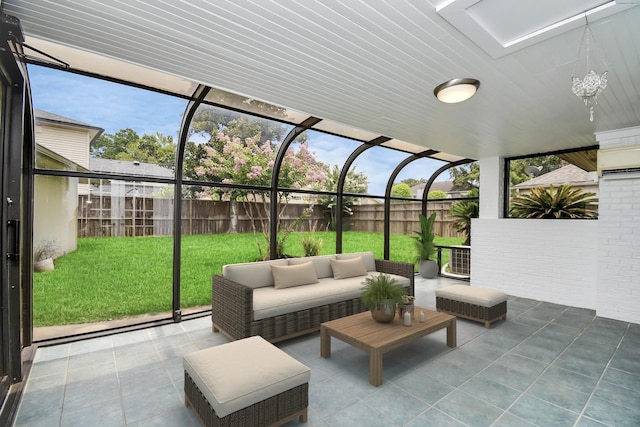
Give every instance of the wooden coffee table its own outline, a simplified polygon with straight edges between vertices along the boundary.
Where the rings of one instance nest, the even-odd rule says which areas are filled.
[[[447,328],[447,346],[456,347],[456,317],[451,315],[422,308],[416,306],[414,310],[415,315],[411,326],[405,326],[397,315],[391,323],[381,323],[374,321],[369,311],[327,322],[321,324],[321,356],[328,359],[331,355],[331,336],[369,353],[370,361],[369,375],[371,384],[375,386],[381,385],[383,381],[383,354],[441,329]],[[417,318],[420,311],[425,312],[425,322],[419,322]]]

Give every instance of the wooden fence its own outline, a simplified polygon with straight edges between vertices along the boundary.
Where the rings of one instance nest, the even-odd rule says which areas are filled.
[[[419,217],[421,210],[420,203],[392,203],[390,206],[390,234],[396,234],[411,235],[415,231],[420,230]],[[368,204],[354,207],[354,213],[351,219],[352,225],[351,229],[355,231],[378,233],[384,233],[384,204]],[[436,219],[434,225],[434,235],[442,237],[464,237],[461,233],[457,232],[453,226],[453,219],[449,214],[450,208],[454,202],[443,201],[441,202],[428,202],[427,207],[427,216],[436,213]]]
[[[173,223],[174,199],[128,196],[111,197],[107,196],[99,197],[92,196],[89,203],[86,196],[82,195],[79,199],[78,216],[78,237],[152,236],[164,236],[173,234]],[[262,231],[263,223],[256,215],[251,215],[250,204],[246,202],[237,202],[237,222],[232,223],[231,202],[193,199],[183,199],[182,204],[182,235],[229,233],[233,228],[240,233]],[[384,233],[384,204],[368,204],[353,206],[353,216],[344,219],[349,230],[377,233]],[[418,215],[420,211],[419,203],[393,203],[391,207],[391,217],[390,229],[392,234],[413,234],[413,230],[419,230]],[[448,213],[452,202],[428,203],[428,215],[435,211],[437,215],[434,227],[435,235],[443,237],[463,237],[451,226],[452,220]],[[326,230],[327,224],[320,206],[314,206],[312,214],[297,225],[296,231]],[[280,216],[281,229],[292,226],[309,205],[289,203]],[[265,228],[269,224],[264,220]]]

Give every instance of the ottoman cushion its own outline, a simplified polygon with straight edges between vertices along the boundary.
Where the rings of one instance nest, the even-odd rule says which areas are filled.
[[[220,418],[310,381],[310,369],[258,335],[184,355],[183,366]]]
[[[444,298],[486,307],[492,307],[507,300],[507,294],[500,291],[485,288],[462,285],[453,285],[435,290],[436,296]]]

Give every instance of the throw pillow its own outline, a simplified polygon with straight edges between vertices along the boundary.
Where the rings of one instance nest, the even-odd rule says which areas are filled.
[[[361,257],[356,257],[351,259],[343,260],[335,260],[331,259],[330,261],[333,272],[334,279],[342,279],[351,277],[362,276],[367,275],[367,269]]]
[[[318,283],[316,272],[313,264],[310,260],[309,262],[297,265],[277,266],[272,264],[271,269],[274,280],[274,285],[275,289],[279,289],[315,283]]]
[[[361,257],[368,272],[369,271],[376,271],[375,257],[374,252],[370,251],[366,252],[351,253],[337,254],[335,259],[342,260],[350,259],[354,258]]]

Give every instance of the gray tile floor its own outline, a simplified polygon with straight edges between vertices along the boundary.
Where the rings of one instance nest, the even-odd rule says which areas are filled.
[[[445,345],[445,331],[440,331],[385,356],[383,385],[377,388],[368,383],[368,358],[365,353],[333,339],[331,359],[322,359],[319,354],[319,334],[314,334],[277,345],[312,369],[308,426],[582,426],[640,426],[640,325],[595,317],[594,311],[511,297],[508,303],[508,321],[496,323],[489,331],[480,324],[458,320],[458,347],[452,350]],[[199,426],[196,416],[183,405],[182,354],[227,342],[223,335],[211,333],[209,317],[165,326],[38,349],[14,426]],[[426,280],[417,278],[416,283],[417,304],[433,309],[435,288],[451,284],[447,279]]]

